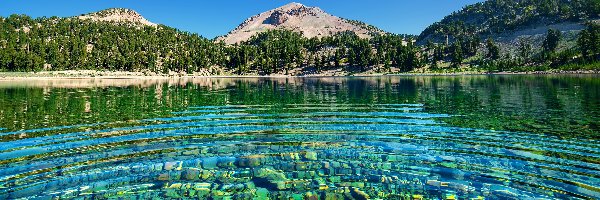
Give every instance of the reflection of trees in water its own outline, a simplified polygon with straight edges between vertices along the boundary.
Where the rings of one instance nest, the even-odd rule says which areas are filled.
[[[404,76],[343,78],[339,77],[325,78],[204,78],[170,79],[80,79],[28,80],[0,82],[0,126],[12,130],[90,123],[132,120],[171,115],[170,112],[185,110],[190,106],[238,104],[253,105],[264,104],[285,106],[287,104],[382,104],[423,103],[428,112],[458,114],[462,117],[448,119],[451,124],[463,126],[549,133],[593,134],[598,132],[598,119],[600,107],[600,82],[595,75],[583,76]]]
[[[421,100],[426,103],[429,112],[436,112],[463,115],[459,118],[453,118],[448,121],[455,125],[482,128],[491,128],[505,130],[523,131],[554,134],[566,136],[593,137],[598,134],[598,108],[600,104],[598,90],[600,83],[596,76],[494,76],[487,78],[474,78],[467,81],[463,78],[450,78],[455,81],[446,81],[434,80],[430,81],[433,87]]]

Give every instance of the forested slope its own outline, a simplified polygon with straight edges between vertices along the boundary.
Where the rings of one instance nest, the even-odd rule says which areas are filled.
[[[100,22],[75,18],[41,18],[35,19],[22,15],[13,15],[7,18],[0,18],[0,69],[6,71],[28,71],[84,69],[120,70],[131,71],[148,70],[162,72],[170,70],[181,70],[194,71],[201,67],[209,66],[223,61],[224,56],[219,54],[221,46],[214,44],[210,41],[195,34],[184,32],[165,26],[145,26],[131,25],[124,23]]]
[[[131,71],[165,74],[202,72],[201,75],[219,74],[262,75],[277,74],[300,75],[322,74],[329,75],[331,71],[337,71],[336,75],[415,72],[490,72],[513,71],[582,70],[600,70],[600,26],[594,21],[598,16],[598,0],[545,0],[541,1],[523,0],[517,1],[491,0],[470,6],[447,17],[426,29],[419,37],[386,33],[365,37],[354,31],[348,30],[325,36],[308,38],[299,30],[276,29],[259,32],[242,42],[229,44],[150,22],[134,11],[127,9],[112,9],[70,18],[33,18],[23,15],[12,15],[6,18],[0,17],[0,71],[39,71],[76,70]],[[521,34],[517,30],[534,25],[543,27],[543,31],[534,36],[519,35],[510,44],[491,35],[508,33]],[[577,22],[578,30],[567,32],[555,29],[557,23]],[[376,31],[382,31],[361,22],[352,22]]]
[[[428,40],[438,41],[444,41],[448,35],[450,40],[460,37],[478,35],[485,37],[496,34],[511,32],[538,26],[546,26],[566,22],[575,22],[582,23],[588,20],[596,19],[600,18],[600,0],[489,0],[487,1],[467,6],[461,10],[445,17],[444,19],[431,25],[420,34],[419,40],[424,42]]]

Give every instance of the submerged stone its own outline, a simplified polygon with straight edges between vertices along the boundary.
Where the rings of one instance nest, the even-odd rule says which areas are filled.
[[[185,179],[190,180],[197,180],[199,179],[200,171],[201,170],[197,169],[189,168],[191,169],[186,169],[184,173],[184,175]]]
[[[182,168],[182,162],[168,162],[164,164],[164,169],[167,170],[181,170]]]
[[[214,178],[214,172],[207,170],[202,170],[201,173],[200,178],[204,180],[208,180]]]
[[[269,191],[267,189],[263,188],[258,188],[256,191],[256,198],[253,199],[260,200],[269,199]]]
[[[318,158],[317,159],[317,154],[316,152],[308,151],[307,153],[306,151],[304,155],[305,159],[310,160],[317,160]]]
[[[202,159],[202,168],[207,169],[213,169],[217,168],[218,160],[219,162],[218,158],[214,157],[212,158],[206,158]]]
[[[262,155],[252,155],[242,158],[241,158],[237,161],[237,165],[240,167],[256,167],[261,165],[262,164],[262,160],[266,157]]]
[[[370,199],[370,196],[366,193],[357,188],[354,188],[352,191],[352,195],[355,199],[360,200],[366,200]]]
[[[169,173],[161,173],[157,178],[157,180],[164,181],[170,180],[170,178]]]
[[[210,189],[212,185],[211,183],[194,183],[193,185],[193,189],[198,190],[210,190]]]

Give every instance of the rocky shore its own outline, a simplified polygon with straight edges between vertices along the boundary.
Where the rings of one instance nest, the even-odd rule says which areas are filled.
[[[181,73],[171,72],[166,74],[162,74],[151,72],[136,72],[114,71],[78,70],[70,70],[68,71],[54,71],[32,72],[0,72],[0,80],[37,79],[71,79],[75,78],[82,79],[157,79],[180,78],[255,78],[259,77],[272,78],[305,77],[354,77],[377,76],[417,76],[421,75],[442,76],[469,75],[534,75],[557,74],[600,74],[600,71],[592,70],[564,71],[560,70],[548,71],[516,72],[465,72],[443,73],[428,72],[420,73],[395,73],[391,74],[381,73],[359,73],[353,74],[341,71],[326,71],[319,73],[300,75],[272,74],[268,75],[252,74],[239,75],[222,71],[217,72],[209,70],[205,70],[188,74],[189,73]]]

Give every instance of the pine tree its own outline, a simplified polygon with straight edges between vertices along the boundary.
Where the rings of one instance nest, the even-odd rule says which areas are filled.
[[[486,42],[487,54],[487,58],[491,59],[492,60],[496,60],[500,58],[500,52],[499,48],[491,38],[488,38]]]
[[[599,59],[600,49],[600,25],[593,23],[588,23],[587,28],[581,31],[578,38],[577,43],[582,55],[586,60],[591,61]]]
[[[452,45],[451,50],[452,48],[451,58],[452,58],[451,62],[452,66],[457,67],[461,65],[464,59],[464,55],[462,49],[462,47],[460,41],[457,41]]]
[[[523,38],[520,38],[518,42],[518,48],[519,56],[523,59],[528,59],[531,53],[532,47],[532,46],[531,42]]]
[[[544,52],[550,53],[554,53],[556,50],[558,46],[561,39],[562,35],[560,31],[555,29],[549,29],[547,33],[547,35],[543,43]]]

